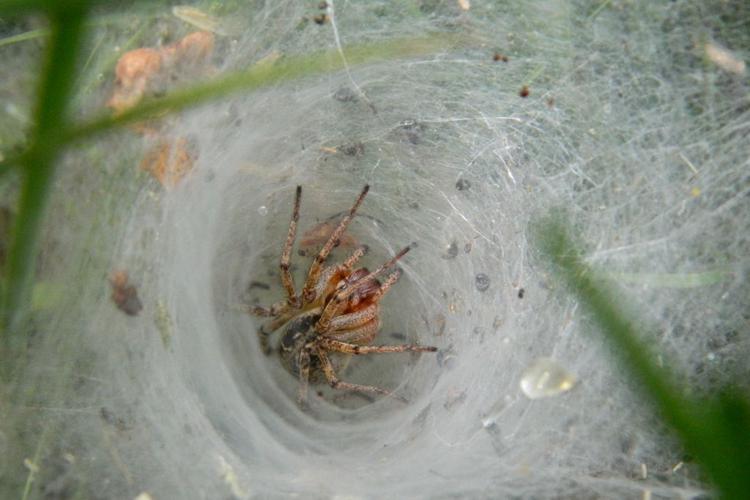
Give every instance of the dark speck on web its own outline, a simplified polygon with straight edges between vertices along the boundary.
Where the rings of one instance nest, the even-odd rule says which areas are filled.
[[[356,101],[357,97],[353,90],[348,87],[341,87],[333,94],[333,98],[338,101],[343,102],[351,102]]]
[[[475,285],[478,291],[483,292],[489,289],[490,283],[490,277],[483,273],[480,273],[475,276]]]
[[[458,246],[456,241],[452,241],[446,248],[445,254],[442,255],[443,259],[449,260],[455,258],[458,254]]]
[[[462,191],[468,190],[471,186],[471,182],[467,180],[462,178],[463,179],[459,179],[456,183],[455,186],[457,190]]]

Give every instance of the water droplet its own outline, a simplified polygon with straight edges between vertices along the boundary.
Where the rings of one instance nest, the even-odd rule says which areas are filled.
[[[258,213],[262,216],[266,216],[268,214],[268,210],[266,206],[260,206],[258,209]]]
[[[576,384],[576,377],[555,361],[549,358],[538,358],[529,365],[523,373],[520,385],[523,392],[528,398],[533,399],[555,396],[560,394],[569,390]]]

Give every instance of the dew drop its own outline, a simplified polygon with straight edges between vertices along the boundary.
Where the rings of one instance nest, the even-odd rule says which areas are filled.
[[[554,396],[558,395],[569,390],[576,384],[576,377],[555,361],[549,358],[538,358],[529,365],[523,373],[520,383],[521,389],[526,396],[531,399],[535,399]]]
[[[268,210],[266,206],[260,206],[258,209],[258,211],[259,215],[264,216],[265,216],[268,214]]]

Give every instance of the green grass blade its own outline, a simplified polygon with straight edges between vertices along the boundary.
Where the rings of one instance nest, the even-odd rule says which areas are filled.
[[[275,84],[286,82],[301,78],[337,71],[344,68],[344,62],[336,51],[331,51],[295,56],[289,56],[274,63],[256,65],[245,71],[231,74],[206,83],[175,91],[162,98],[146,101],[116,116],[108,113],[78,125],[69,130],[64,137],[64,142],[72,142],[123,126],[199,105],[211,100],[237,92],[265,88]],[[446,48],[456,41],[454,37],[444,35],[419,38],[401,39],[384,43],[360,45],[345,48],[344,53],[348,64],[352,66],[361,64],[427,54]]]
[[[102,5],[111,4],[116,5],[123,2],[116,2],[112,0],[0,0],[0,15],[14,15],[27,14],[35,11],[54,12],[79,12],[97,4]]]
[[[671,288],[680,289],[695,288],[717,284],[732,279],[733,275],[730,269],[717,269],[712,271],[698,272],[672,273],[649,273],[627,272],[603,272],[602,275],[618,283],[640,285],[656,288]]]
[[[35,260],[38,235],[53,177],[55,161],[59,153],[61,136],[66,124],[65,117],[75,75],[76,59],[84,34],[85,9],[75,9],[59,10],[50,16],[50,33],[35,111],[35,126],[30,135],[30,146],[23,158],[22,169],[23,176],[18,214],[13,233],[7,263],[6,281],[3,292],[2,325],[10,331],[13,319],[18,317],[19,307],[26,303]]]
[[[13,169],[11,163],[2,162],[4,163],[0,163],[0,178],[1,178],[6,174],[10,173]]]
[[[608,291],[611,286],[595,275],[592,269],[583,262],[577,247],[568,236],[561,221],[550,219],[540,224],[536,239],[544,254],[555,264],[560,275],[603,331],[619,356],[631,373],[636,383],[650,398],[669,425],[673,427],[685,447],[704,468],[720,491],[722,498],[745,498],[750,489],[750,424],[750,405],[746,397],[729,390],[722,396],[712,401],[695,401],[681,396],[680,391],[667,370],[659,369],[652,361],[654,357],[646,345],[639,340],[634,325],[618,308],[613,294]]]
[[[49,33],[49,30],[45,29],[37,29],[33,30],[0,39],[0,49],[4,46],[25,41],[46,37]]]

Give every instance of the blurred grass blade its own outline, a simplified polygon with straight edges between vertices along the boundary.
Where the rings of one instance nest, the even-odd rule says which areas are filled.
[[[1,178],[6,174],[10,173],[12,170],[12,164],[8,162],[8,163],[2,162],[4,163],[0,163],[0,178]]]
[[[641,285],[656,288],[675,288],[680,289],[701,287],[715,284],[730,280],[733,276],[731,271],[727,269],[718,269],[713,271],[697,272],[673,273],[655,273],[603,272],[602,275],[618,283]]]
[[[54,165],[59,153],[60,141],[66,122],[67,104],[70,100],[76,67],[76,59],[82,42],[86,9],[83,2],[77,2],[77,7],[58,10],[50,14],[50,33],[34,114],[34,127],[30,135],[30,146],[23,158],[21,191],[18,214],[12,235],[8,259],[2,306],[2,325],[8,330],[12,329],[14,319],[19,317],[19,308],[27,302],[36,254],[38,235],[54,173]]]
[[[48,35],[49,31],[46,29],[37,29],[33,30],[0,39],[0,48],[7,45],[44,37]]]
[[[112,116],[108,113],[72,128],[67,132],[64,139],[66,143],[83,139],[119,127],[199,105],[211,100],[237,92],[263,88],[301,78],[333,72],[344,68],[344,62],[336,51],[330,51],[286,57],[273,63],[257,64],[246,70],[218,78],[210,82],[175,91],[161,98],[146,101],[116,116]],[[447,48],[456,42],[456,38],[448,35],[436,35],[422,38],[406,38],[383,43],[358,45],[344,48],[345,61],[351,66],[361,64],[427,54]]]
[[[680,390],[673,382],[670,373],[657,367],[651,360],[655,358],[645,344],[639,340],[634,326],[615,304],[614,295],[608,291],[610,286],[598,277],[582,260],[577,245],[572,242],[560,220],[551,218],[538,224],[536,240],[545,255],[556,265],[556,269],[605,334],[636,382],[652,400],[669,425],[675,429],[684,446],[705,469],[718,488],[723,498],[746,498],[750,491],[750,406],[746,397],[732,392],[711,401],[694,401],[680,395]]]
[[[121,4],[124,2],[116,2],[112,0],[0,0],[0,15],[12,15],[27,14],[35,11],[50,12],[62,12],[66,11],[71,13],[84,11],[89,7],[95,4],[105,5],[108,4]]]

